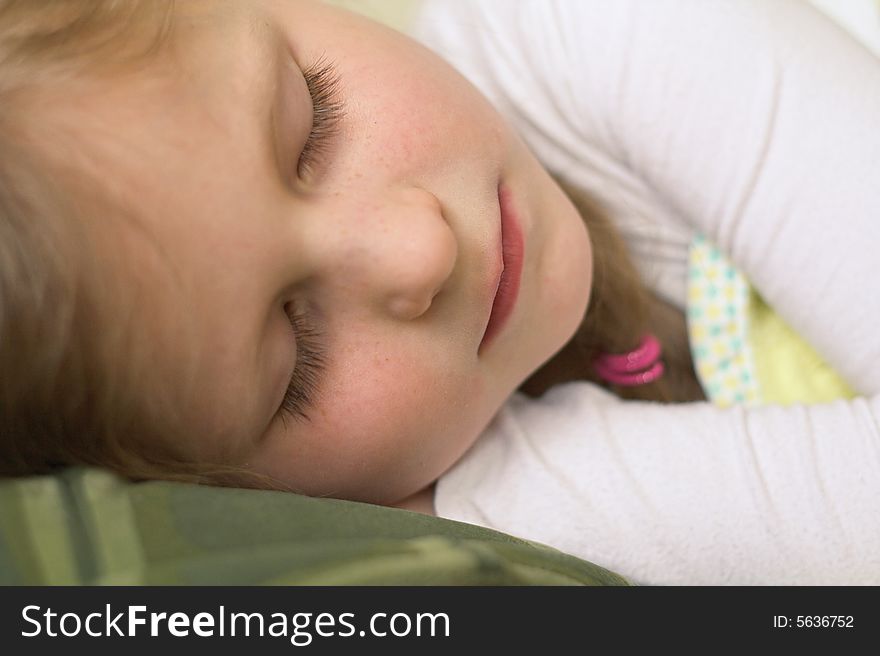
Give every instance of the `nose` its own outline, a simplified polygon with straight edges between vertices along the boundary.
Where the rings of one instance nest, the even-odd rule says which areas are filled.
[[[332,282],[335,293],[346,295],[345,302],[371,305],[373,310],[398,320],[412,320],[424,315],[452,275],[458,255],[458,245],[454,233],[445,218],[440,201],[431,193],[419,187],[407,187],[353,197],[344,195],[329,201],[325,211],[321,238],[315,241],[321,245],[311,251],[317,258],[323,278]]]

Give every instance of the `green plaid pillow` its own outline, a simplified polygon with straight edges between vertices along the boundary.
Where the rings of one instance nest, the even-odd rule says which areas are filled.
[[[626,585],[630,583],[616,574],[548,547],[475,526],[401,510],[339,500],[311,498],[283,492],[220,488],[165,482],[132,483],[99,469],[73,468],[58,475],[0,481],[0,584],[25,585],[63,584],[232,585],[412,585]]]

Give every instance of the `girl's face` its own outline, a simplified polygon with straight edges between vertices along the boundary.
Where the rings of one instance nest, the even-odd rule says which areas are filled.
[[[133,308],[166,394],[175,403],[187,452],[200,459],[233,453],[237,463],[283,481],[302,492],[390,504],[434,481],[465,452],[509,395],[572,336],[587,307],[593,262],[586,228],[572,204],[484,98],[445,62],[408,38],[358,16],[308,0],[268,0],[243,3],[231,0],[208,3],[178,21],[172,48],[148,68],[78,100],[86,121],[113,138],[104,141],[105,169],[138,212],[140,231],[120,232],[114,246],[141,276],[148,277],[150,293],[134,299]],[[513,311],[499,332],[483,344],[503,263],[500,200],[502,196],[524,240],[521,282]]]

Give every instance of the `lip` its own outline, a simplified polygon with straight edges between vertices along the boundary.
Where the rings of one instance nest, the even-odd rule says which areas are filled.
[[[513,202],[511,190],[501,182],[498,187],[501,236],[499,249],[501,253],[502,267],[495,281],[495,289],[489,318],[478,351],[483,351],[503,329],[514,310],[519,293],[524,256],[524,239],[522,229]]]

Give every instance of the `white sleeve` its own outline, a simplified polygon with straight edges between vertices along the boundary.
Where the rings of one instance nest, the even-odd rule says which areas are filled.
[[[880,392],[880,303],[875,251],[880,241],[880,59],[807,4],[793,0],[617,0],[613,2],[582,0],[444,0],[426,3],[417,34],[470,77],[513,122],[545,164],[595,193],[619,216],[635,213],[670,228],[678,223],[706,235],[727,254],[774,309],[856,389],[865,394]]]
[[[639,583],[679,585],[880,585],[880,442],[877,431],[880,403],[863,399],[812,406],[720,409],[705,403],[674,405],[623,401],[589,382],[576,382],[554,387],[537,401],[515,393],[467,455],[437,482],[434,507],[440,516],[482,525],[549,545],[599,564]]]
[[[523,1],[442,2],[430,3],[421,25],[423,38],[466,73],[510,118],[549,167],[572,174],[616,211],[636,211],[704,233],[726,252],[775,310],[866,398],[818,406],[719,409],[705,404],[674,406],[618,402],[587,383],[562,387],[535,402],[516,396],[487,434],[437,485],[437,512],[547,542],[648,583],[880,583],[880,397],[880,303],[874,251],[880,243],[880,60],[807,5],[793,0]]]

